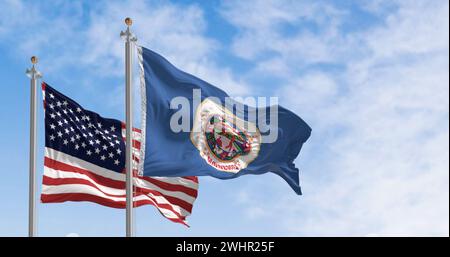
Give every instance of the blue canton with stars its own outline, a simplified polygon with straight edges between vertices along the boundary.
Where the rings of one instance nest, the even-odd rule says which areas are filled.
[[[125,167],[125,143],[122,136],[122,124],[119,120],[103,118],[97,113],[84,109],[76,102],[52,88],[47,84],[43,83],[43,92],[45,96],[44,106],[45,110],[45,146],[54,149],[104,168],[118,172],[123,172]]]

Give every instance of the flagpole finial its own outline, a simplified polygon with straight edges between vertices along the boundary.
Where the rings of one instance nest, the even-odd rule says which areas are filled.
[[[133,22],[131,18],[130,17],[126,17],[124,21],[127,26],[127,28],[125,31],[121,31],[120,36],[123,39],[127,42],[136,42],[137,40],[136,36],[131,32],[130,26],[131,26]]]
[[[38,58],[36,56],[32,56],[30,59],[31,63],[32,63],[32,67],[30,69],[26,69],[26,72],[25,72],[27,76],[33,79],[38,79],[42,77],[42,74],[37,70],[35,66],[38,62]]]
[[[131,26],[133,22],[131,18],[130,17],[126,17],[125,19],[125,23],[127,26]]]
[[[31,58],[31,62],[33,65],[37,63],[38,62],[38,58],[36,56],[32,56]]]

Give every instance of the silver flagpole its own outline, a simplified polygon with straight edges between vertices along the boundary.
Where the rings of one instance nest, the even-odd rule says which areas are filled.
[[[120,35],[125,41],[125,60],[126,94],[126,236],[130,237],[134,236],[133,219],[133,182],[132,159],[132,129],[133,123],[132,114],[133,116],[132,107],[133,107],[132,96],[133,91],[132,88],[132,56],[133,50],[132,46],[138,39],[131,33],[130,28],[132,24],[131,18],[126,18],[125,23],[127,27],[126,31],[122,31]]]
[[[31,94],[30,95],[30,128],[29,163],[29,224],[28,233],[29,237],[34,237],[37,235],[36,212],[36,200],[35,196],[36,184],[36,135],[37,130],[36,126],[37,112],[36,103],[37,105],[37,97],[36,90],[37,80],[42,77],[41,73],[36,70],[35,66],[37,62],[37,57],[33,56],[31,59],[32,65],[31,69],[27,69],[26,72],[27,76],[30,77]]]

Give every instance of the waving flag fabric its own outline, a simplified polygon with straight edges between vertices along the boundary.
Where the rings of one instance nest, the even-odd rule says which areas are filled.
[[[271,108],[252,108],[246,105],[241,113],[236,113],[223,107],[225,100],[228,96],[224,91],[192,75],[178,69],[157,53],[143,47],[138,47],[138,54],[141,71],[141,85],[143,89],[143,120],[142,128],[145,135],[143,171],[144,175],[155,176],[211,176],[221,179],[228,179],[247,174],[260,174],[268,172],[272,172],[282,177],[294,190],[297,194],[301,194],[299,182],[299,169],[293,164],[300,151],[304,142],[310,137],[311,129],[301,118],[285,108],[277,105],[278,124],[277,131],[277,140],[268,144],[261,141],[260,124],[270,124],[269,115],[258,115],[256,121],[247,123],[248,128],[257,127],[251,131],[238,126],[235,120],[246,120],[250,113],[270,113]],[[181,109],[171,109],[170,104],[172,100],[181,97],[188,100],[192,109],[189,122],[191,127],[191,131],[174,131],[171,127],[171,117]],[[193,94],[193,90],[201,91],[201,103],[195,104]],[[210,97],[216,97],[218,101],[211,100]]]
[[[44,96],[45,118],[45,149],[44,172],[41,199],[42,203],[53,203],[69,201],[88,201],[115,208],[125,208],[126,204],[125,181],[125,125],[118,120],[104,118],[96,113],[85,109],[75,102],[43,82],[42,87]],[[148,177],[135,175],[134,180],[135,191],[134,198],[134,203],[136,207],[148,204],[153,205],[159,210],[162,215],[172,221],[187,225],[186,218],[191,213],[194,202],[197,196],[198,182],[197,177]],[[140,156],[141,142],[141,131],[133,128],[133,169],[136,174]]]

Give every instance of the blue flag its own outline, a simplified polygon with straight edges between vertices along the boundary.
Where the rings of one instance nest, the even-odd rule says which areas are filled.
[[[293,163],[300,151],[304,142],[310,137],[311,129],[302,119],[290,111],[278,105],[259,108],[247,106],[232,99],[222,90],[192,75],[178,69],[157,53],[143,47],[138,47],[141,68],[142,104],[142,127],[145,139],[143,146],[145,151],[142,171],[145,176],[210,176],[222,179],[229,179],[248,174],[260,174],[272,172],[282,177],[294,190],[297,194],[301,194],[299,182],[299,171]]]

